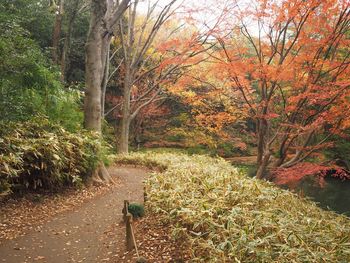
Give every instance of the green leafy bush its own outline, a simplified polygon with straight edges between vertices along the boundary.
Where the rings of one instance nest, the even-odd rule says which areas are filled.
[[[167,167],[166,171],[153,173],[146,182],[146,188],[148,200],[147,207],[152,211],[162,215],[171,223],[174,238],[188,241],[189,248],[192,253],[191,262],[350,262],[350,218],[323,210],[314,203],[288,191],[277,188],[271,183],[250,178],[223,160],[204,156],[190,156],[182,154],[149,153],[137,153],[127,156],[118,156],[116,161],[124,163],[142,164],[151,167]]]
[[[145,213],[143,204],[136,203],[132,203],[128,205],[128,210],[133,216],[133,218],[138,218],[143,217]]]
[[[38,188],[55,189],[59,188],[65,185],[76,185],[81,183],[86,180],[101,158],[98,153],[101,153],[101,143],[98,135],[86,131],[82,131],[78,134],[69,132],[57,124],[52,124],[45,118],[37,118],[30,121],[21,123],[0,123],[0,190],[4,190],[7,188],[14,190],[18,187],[34,189]]]
[[[30,37],[38,43],[42,49],[46,48],[51,46],[52,40],[52,29],[54,25],[55,15],[55,9],[50,9],[48,0],[0,0],[0,21],[2,16],[6,19],[13,21],[17,23],[23,28],[30,33]]]
[[[41,50],[37,43],[30,38],[30,34],[16,22],[0,14],[0,87],[0,112],[3,121],[25,121],[30,120],[33,116],[42,115],[48,116],[52,122],[53,121],[63,126],[70,131],[75,131],[81,128],[82,119],[81,104],[81,96],[80,92],[73,88],[64,88],[60,80],[59,72],[50,63]]]

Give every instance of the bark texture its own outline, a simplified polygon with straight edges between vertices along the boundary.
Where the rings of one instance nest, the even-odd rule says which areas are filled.
[[[101,132],[101,92],[105,69],[109,43],[112,35],[112,29],[115,23],[119,20],[126,9],[130,0],[124,0],[114,9],[113,1],[107,1],[93,0],[91,3],[91,16],[90,25],[86,47],[86,91],[84,105],[84,120],[85,128]]]
[[[84,124],[85,128],[101,133],[101,92],[104,76],[106,64],[106,59],[108,55],[108,49],[114,24],[119,20],[124,12],[127,8],[130,0],[123,0],[119,5],[115,6],[114,1],[110,0],[91,0],[91,14],[89,31],[86,46],[86,86],[84,106]],[[112,181],[103,163],[101,162],[92,176],[96,181],[100,180],[106,182]]]

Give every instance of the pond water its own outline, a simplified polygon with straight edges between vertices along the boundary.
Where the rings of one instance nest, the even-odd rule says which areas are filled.
[[[309,197],[313,200],[319,204],[319,206],[325,209],[329,209],[335,211],[335,212],[344,214],[350,217],[350,180],[342,181],[335,178],[331,177],[326,179],[326,183],[325,187],[320,187],[311,180],[305,180],[300,183],[297,187],[296,191],[301,191],[304,195]]]
[[[343,214],[350,217],[350,180],[342,181],[338,179],[331,177],[325,177],[326,185],[321,188],[315,181],[310,178],[307,178],[300,182],[298,186],[291,190],[309,198],[317,203],[321,207],[324,209],[332,210],[338,213]],[[244,170],[250,177],[254,176],[256,171],[256,167],[252,165],[240,165],[234,164],[234,166]],[[281,188],[288,189],[286,186]]]

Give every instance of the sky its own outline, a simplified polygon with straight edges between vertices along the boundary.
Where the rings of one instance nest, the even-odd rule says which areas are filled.
[[[210,27],[212,28],[218,21],[218,17],[222,16],[223,9],[230,10],[236,8],[237,1],[239,1],[241,8],[254,2],[253,0],[182,0],[178,0],[176,6],[181,5],[183,2],[186,7],[186,10],[197,10],[192,13],[195,20],[194,22],[199,29]],[[140,0],[138,11],[142,13],[146,13],[149,2],[153,4],[157,2],[159,7],[158,10],[160,10],[167,4],[172,0]],[[258,35],[258,30],[256,24],[252,22],[250,22],[248,27],[253,35]],[[226,16],[232,15],[232,12],[228,12]],[[229,18],[233,20],[233,17]]]

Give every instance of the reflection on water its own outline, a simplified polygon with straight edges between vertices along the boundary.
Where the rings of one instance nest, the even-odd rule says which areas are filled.
[[[342,181],[338,179],[331,177],[326,177],[326,186],[322,188],[310,177],[303,180],[293,191],[300,193],[304,196],[308,197],[312,200],[316,202],[321,207],[325,209],[329,209],[342,214],[346,215],[350,217],[350,181]],[[248,176],[253,177],[256,172],[256,167],[252,165],[240,165],[234,164],[234,166],[239,168],[247,174]]]
[[[337,212],[350,216],[350,181],[342,181],[338,179],[330,177],[331,178],[326,178],[326,183],[325,187],[321,188],[311,180],[304,180],[301,182],[296,190],[302,192],[305,196],[309,196],[315,201],[323,208],[327,209],[328,208]]]

